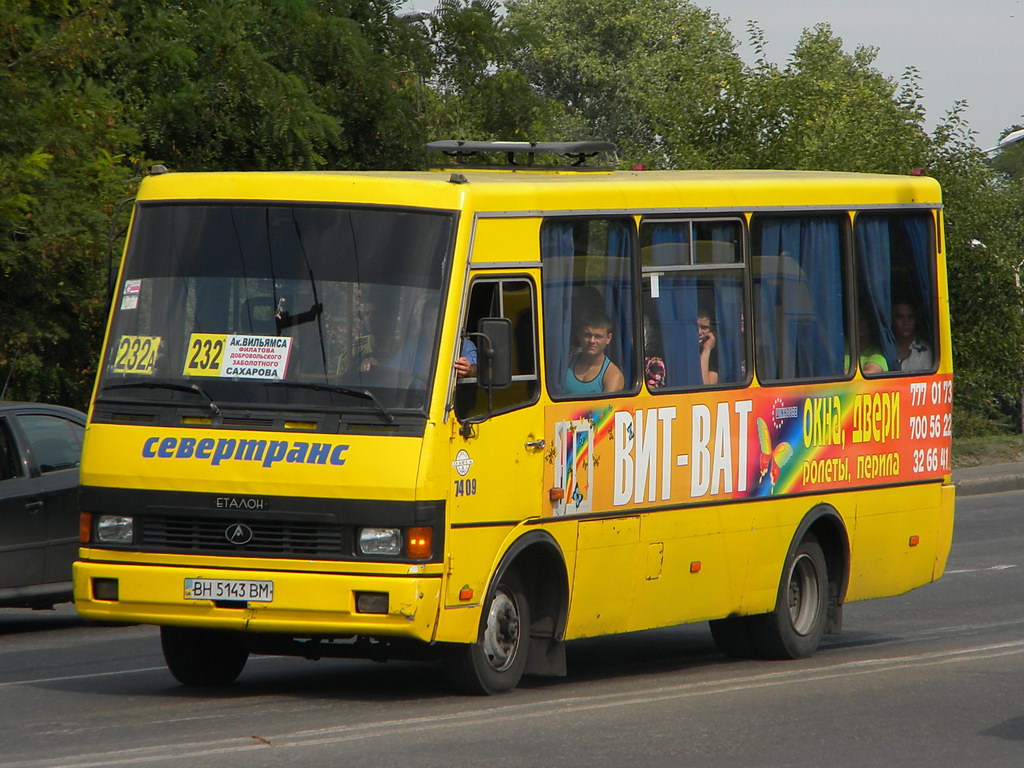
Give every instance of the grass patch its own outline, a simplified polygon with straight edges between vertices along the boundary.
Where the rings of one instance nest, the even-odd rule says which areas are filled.
[[[1024,435],[1014,434],[957,438],[953,438],[951,461],[953,468],[959,468],[1012,462],[1024,460]]]

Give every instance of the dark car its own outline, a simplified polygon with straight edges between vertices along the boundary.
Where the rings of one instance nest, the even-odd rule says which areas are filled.
[[[72,600],[72,564],[76,558],[79,545],[79,470],[85,415],[73,409],[51,405],[0,401],[0,606],[43,608]]]

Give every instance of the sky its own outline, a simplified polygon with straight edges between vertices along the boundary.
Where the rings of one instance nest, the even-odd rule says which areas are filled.
[[[931,130],[960,99],[969,102],[965,115],[980,149],[992,148],[1004,131],[1014,125],[1024,125],[1024,0],[694,0],[695,4],[709,9],[729,20],[728,27],[741,44],[738,50],[745,60],[753,59],[748,42],[747,22],[754,19],[765,33],[768,59],[781,66],[787,62],[802,31],[820,22],[828,22],[848,53],[861,44],[879,49],[874,66],[885,74],[898,79],[909,65],[918,68],[927,129]]]
[[[695,4],[709,9],[729,20],[728,27],[739,43],[738,51],[749,63],[753,58],[748,44],[747,20],[755,20],[764,31],[769,59],[780,66],[785,65],[803,29],[827,21],[850,53],[861,44],[879,49],[874,66],[889,77],[899,78],[909,65],[918,69],[928,131],[935,127],[958,100],[969,102],[964,116],[976,134],[975,139],[980,149],[990,148],[1009,127],[1024,123],[1024,0],[692,0]],[[404,0],[401,6],[431,11],[436,3],[431,0]]]

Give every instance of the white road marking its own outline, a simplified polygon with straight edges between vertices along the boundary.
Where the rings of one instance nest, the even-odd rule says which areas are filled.
[[[732,693],[781,686],[816,683],[826,680],[878,674],[919,667],[967,663],[1005,656],[1024,654],[1024,640],[959,649],[847,662],[813,669],[797,669],[738,677],[717,681],[689,681],[661,687],[642,693],[613,693],[462,710],[450,714],[422,716],[280,734],[219,739],[190,743],[177,743],[75,756],[64,763],[52,757],[5,763],[6,768],[89,768],[205,758],[214,755],[239,754],[255,750],[299,748],[332,745],[353,741],[378,738],[394,739],[396,735],[456,728],[463,730],[496,723],[507,723],[596,710],[640,706],[652,703]]]
[[[982,568],[947,570],[944,575],[950,575],[993,571],[1008,570],[1017,567],[1015,564],[1001,564]]]

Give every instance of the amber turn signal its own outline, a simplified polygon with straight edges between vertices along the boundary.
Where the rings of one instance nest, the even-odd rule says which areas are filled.
[[[412,527],[406,530],[406,554],[409,559],[427,559],[431,557],[432,551],[432,528],[428,527]]]

